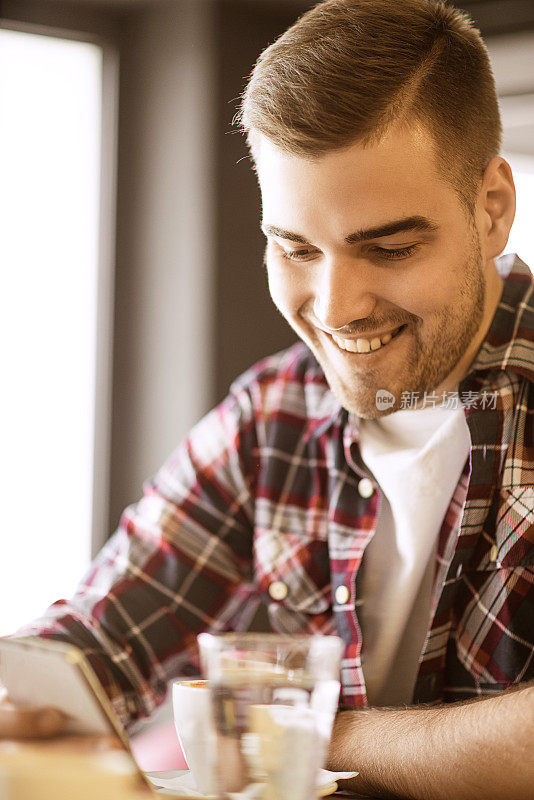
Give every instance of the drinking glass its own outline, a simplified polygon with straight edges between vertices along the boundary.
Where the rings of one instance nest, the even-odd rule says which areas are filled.
[[[237,793],[243,793],[246,798],[261,797],[265,800],[309,800],[316,796],[317,771],[323,766],[339,697],[340,663],[343,645],[339,637],[242,633],[216,635],[203,633],[198,636],[203,670],[209,682],[216,733],[216,782],[219,798],[226,800]]]

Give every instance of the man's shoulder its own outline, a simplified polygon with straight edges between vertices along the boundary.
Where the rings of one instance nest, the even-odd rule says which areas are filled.
[[[253,391],[259,387],[266,388],[277,386],[281,391],[286,387],[290,390],[303,390],[311,384],[328,391],[328,385],[323,371],[309,348],[303,342],[298,342],[290,347],[261,359],[250,367],[232,382],[231,392]]]
[[[310,349],[304,344],[299,342],[288,348],[262,359],[248,369],[233,382],[230,391],[234,395],[247,395],[256,412],[265,417],[283,412],[308,419],[322,418],[332,413],[339,407],[330,389],[322,369]]]
[[[509,255],[500,258],[498,266],[503,278],[503,291],[489,330],[470,371],[482,370],[507,371],[518,374],[530,382],[534,382],[534,277],[528,266],[515,255]]]

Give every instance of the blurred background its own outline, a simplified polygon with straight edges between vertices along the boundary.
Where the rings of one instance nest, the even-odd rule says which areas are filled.
[[[0,406],[0,477],[2,517],[0,572],[0,634],[10,632],[58,597],[71,592],[90,559],[117,525],[122,508],[139,497],[142,485],[197,420],[226,394],[230,381],[259,358],[293,343],[294,336],[270,302],[262,263],[263,237],[259,229],[259,195],[242,136],[231,127],[239,96],[259,52],[313,3],[279,0],[6,0],[0,4],[0,271],[1,381]],[[505,123],[505,151],[515,167],[520,209],[508,249],[534,265],[534,245],[530,232],[534,203],[534,3],[530,0],[479,0],[464,4],[485,35],[495,68]]]

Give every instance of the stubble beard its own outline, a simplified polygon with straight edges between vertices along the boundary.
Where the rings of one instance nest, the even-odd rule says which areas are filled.
[[[345,385],[341,377],[332,369],[324,353],[312,344],[312,349],[322,367],[330,387],[343,407],[358,417],[372,419],[398,411],[403,399],[414,396],[423,400],[425,392],[431,393],[444,381],[461,359],[479,329],[484,314],[485,287],[479,243],[475,233],[470,255],[463,267],[464,280],[455,304],[447,306],[435,314],[430,335],[423,336],[421,319],[411,314],[408,329],[400,335],[413,337],[399,377],[389,377],[384,368],[358,372],[357,382],[351,386]],[[383,388],[395,396],[395,403],[385,411],[377,409],[376,392]]]

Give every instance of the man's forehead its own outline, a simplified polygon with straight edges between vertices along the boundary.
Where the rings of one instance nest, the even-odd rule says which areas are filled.
[[[403,222],[407,219],[418,218],[411,226],[412,230],[431,232],[448,208],[458,202],[450,185],[436,169],[433,149],[417,135],[414,143],[408,135],[402,142],[387,142],[366,148],[356,145],[311,160],[290,154],[263,138],[258,173],[262,198],[263,221],[266,226],[277,227],[295,235],[282,237],[294,241],[304,241],[308,235],[316,239],[318,219],[324,233],[351,238],[353,242],[371,237],[366,230],[400,224],[398,231],[411,227]],[[410,154],[405,151],[411,140],[414,148]],[[372,235],[391,235],[397,231]]]
[[[313,160],[290,154],[267,142],[263,145],[258,166],[258,175],[264,208],[270,211],[278,208],[285,218],[295,204],[300,208],[326,204],[331,213],[356,212],[362,225],[373,224],[382,208],[387,221],[400,217],[420,214],[428,215],[425,205],[443,191],[448,191],[449,186],[436,167],[432,149],[414,145],[410,151],[410,142],[402,141],[365,148],[358,145],[318,157]],[[272,224],[278,224],[274,219],[265,219]]]

